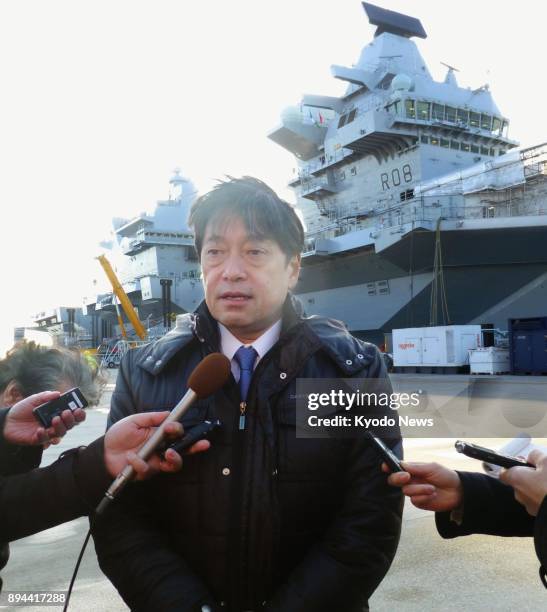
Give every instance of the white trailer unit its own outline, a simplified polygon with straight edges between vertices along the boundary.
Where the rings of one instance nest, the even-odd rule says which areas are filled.
[[[433,327],[397,329],[393,329],[393,351],[394,367],[399,368],[418,368],[422,367],[435,368],[458,368],[469,364],[469,350],[481,347],[481,325],[454,325]]]
[[[494,347],[488,347],[484,348],[478,348],[470,351],[470,374],[500,374],[510,372],[510,364],[509,349]]]

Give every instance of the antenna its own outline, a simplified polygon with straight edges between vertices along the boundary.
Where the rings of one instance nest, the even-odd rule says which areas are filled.
[[[363,7],[371,24],[378,26],[374,36],[376,37],[385,32],[391,33],[406,38],[417,37],[425,39],[427,35],[421,23],[418,19],[393,11],[388,10],[366,2],[362,2]]]
[[[447,67],[450,71],[454,71],[459,72],[459,69],[456,68],[444,62],[440,62],[443,66]]]

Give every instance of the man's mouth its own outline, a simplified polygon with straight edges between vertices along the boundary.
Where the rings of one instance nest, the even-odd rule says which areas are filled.
[[[251,299],[251,295],[240,292],[226,292],[220,295],[220,300],[230,301],[243,302]]]

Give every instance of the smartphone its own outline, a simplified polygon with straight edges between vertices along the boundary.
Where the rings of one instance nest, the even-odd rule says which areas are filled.
[[[404,471],[398,458],[389,447],[385,445],[383,441],[367,430],[366,433],[377,453],[388,466],[392,472],[400,472]]]
[[[163,455],[167,449],[171,448],[180,454],[187,450],[191,446],[199,440],[207,439],[213,431],[222,426],[221,420],[217,419],[215,420],[206,420],[202,423],[187,430],[181,439],[169,445],[163,452]]]
[[[69,409],[73,411],[79,408],[85,409],[89,404],[79,388],[73,388],[63,394],[59,397],[43,404],[34,409],[33,413],[39,422],[46,428],[50,427],[54,417],[60,415],[64,410]]]
[[[526,461],[512,456],[500,454],[493,450],[469,443],[459,440],[455,442],[455,447],[458,452],[472,458],[476,459],[505,468],[518,467],[536,467]]]

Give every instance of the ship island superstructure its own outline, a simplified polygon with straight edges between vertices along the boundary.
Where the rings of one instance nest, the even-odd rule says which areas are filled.
[[[118,279],[146,328],[150,336],[164,333],[167,327],[162,316],[166,310],[173,315],[195,309],[203,298],[201,273],[193,245],[193,235],[187,223],[190,208],[198,193],[190,180],[182,176],[177,168],[169,182],[169,195],[167,199],[158,201],[153,212],[149,214],[143,213],[131,219],[113,218],[112,239],[101,243],[111,261]],[[115,297],[111,291],[92,294],[84,300],[86,314],[93,320],[92,333],[96,345],[105,338],[120,336],[120,330],[117,325]]]
[[[545,177],[547,147],[542,145],[524,150],[508,134],[509,121],[496,106],[488,84],[474,89],[459,86],[454,67],[448,66],[444,82],[434,81],[413,39],[427,37],[420,20],[363,2],[370,23],[377,27],[373,41],[366,46],[353,67],[331,66],[332,76],[348,83],[344,96],[304,95],[300,104],[283,110],[281,124],[267,135],[294,155],[298,166],[290,182],[306,225],[306,241],[301,278],[297,291],[308,314],[323,314],[343,320],[354,334],[380,344],[392,328],[444,323],[490,323],[504,330],[508,318],[540,315],[547,300],[547,188]]]

